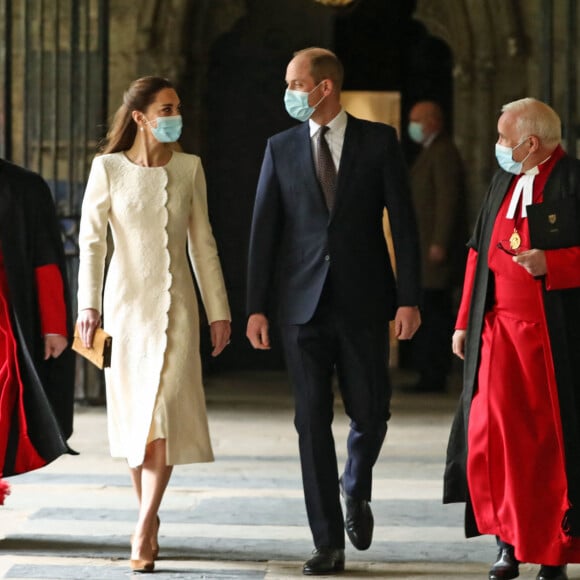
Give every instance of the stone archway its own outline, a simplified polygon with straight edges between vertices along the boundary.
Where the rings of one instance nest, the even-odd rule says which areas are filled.
[[[496,167],[493,155],[493,146],[496,140],[496,124],[501,104],[526,95],[526,77],[520,73],[525,65],[522,35],[518,25],[517,4],[512,0],[441,0],[435,3],[424,0],[419,0],[415,17],[426,25],[431,34],[444,40],[452,50],[454,58],[454,117],[453,121],[455,140],[463,155],[466,163],[469,195],[468,217],[473,221],[492,174]]]

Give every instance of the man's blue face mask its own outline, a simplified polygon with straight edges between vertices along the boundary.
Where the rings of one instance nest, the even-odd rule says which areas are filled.
[[[312,115],[317,107],[325,97],[324,96],[313,106],[308,105],[308,98],[323,82],[322,80],[312,91],[308,92],[286,89],[284,97],[284,102],[286,110],[290,116],[302,122],[308,120]]]
[[[424,140],[424,134],[422,124],[418,122],[411,121],[408,126],[408,135],[415,143],[422,144]]]
[[[496,159],[500,167],[507,172],[518,175],[522,172],[523,164],[529,156],[531,152],[520,162],[513,161],[513,152],[524,143],[527,141],[527,137],[519,143],[519,144],[512,148],[496,143],[495,148],[495,153]]]

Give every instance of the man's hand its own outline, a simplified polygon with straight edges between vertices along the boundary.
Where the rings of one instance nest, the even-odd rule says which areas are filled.
[[[535,277],[545,275],[547,272],[547,266],[545,254],[544,250],[532,249],[520,253],[513,257],[513,261],[524,268],[528,273]]]
[[[218,321],[211,322],[210,329],[211,343],[213,347],[212,356],[217,357],[230,342],[231,332],[231,323],[227,320],[222,320]]]
[[[418,307],[414,306],[400,306],[397,310],[394,322],[395,332],[396,337],[400,340],[406,340],[411,339],[421,324],[421,316]]]
[[[65,336],[52,334],[54,335],[46,335],[44,338],[44,360],[48,360],[50,357],[55,358],[59,357],[68,345],[68,340]]]
[[[77,322],[77,326],[80,338],[85,348],[91,348],[92,346],[95,331],[100,325],[101,317],[99,312],[95,309],[90,308],[79,311]]]
[[[452,350],[454,354],[463,360],[465,355],[465,349],[466,331],[459,329],[454,332],[452,339]]]
[[[246,335],[254,349],[265,350],[270,349],[270,343],[268,330],[269,326],[267,317],[264,314],[258,313],[249,316]]]

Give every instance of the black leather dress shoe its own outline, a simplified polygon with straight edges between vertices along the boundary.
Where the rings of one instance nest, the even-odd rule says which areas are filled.
[[[541,565],[540,571],[536,577],[536,580],[568,580],[568,578],[565,565],[559,566],[553,566]]]
[[[303,575],[330,575],[344,571],[345,563],[344,550],[332,548],[322,547],[314,550],[313,557],[306,561],[303,567]]]
[[[374,523],[373,515],[368,500],[358,500],[348,495],[344,489],[342,476],[339,481],[340,491],[345,503],[346,510],[345,523],[345,529],[350,540],[353,546],[359,550],[365,550],[369,548],[372,542]]]
[[[489,573],[489,580],[509,580],[519,577],[519,563],[514,554],[514,549],[511,545],[505,547],[501,547],[498,553],[497,561],[491,566]]]

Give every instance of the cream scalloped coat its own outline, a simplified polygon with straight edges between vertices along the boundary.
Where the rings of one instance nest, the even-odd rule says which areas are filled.
[[[197,156],[175,152],[164,167],[143,167],[132,164],[123,152],[99,156],[94,159],[84,196],[79,237],[80,255],[78,309],[93,308],[103,313],[104,327],[114,338],[111,367],[105,371],[109,441],[112,457],[126,457],[131,468],[142,464],[148,437],[166,437],[167,465],[212,461],[213,457],[208,427],[199,353],[199,318],[197,301],[189,264],[187,249],[209,322],[231,319],[221,267],[215,242],[208,219],[205,178],[201,162]],[[102,302],[108,224],[111,229],[114,249],[108,269]]]

